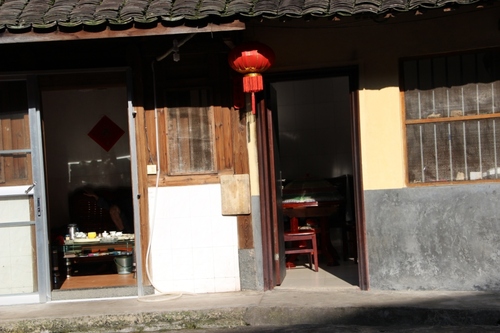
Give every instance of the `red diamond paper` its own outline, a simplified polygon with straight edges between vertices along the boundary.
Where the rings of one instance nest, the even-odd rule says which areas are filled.
[[[92,129],[87,135],[102,147],[102,148],[108,152],[116,143],[121,137],[124,133],[124,131],[110,119],[106,116],[103,116],[99,121]]]

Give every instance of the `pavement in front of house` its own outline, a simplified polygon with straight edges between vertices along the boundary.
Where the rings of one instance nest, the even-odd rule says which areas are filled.
[[[0,306],[0,333],[15,332],[45,333],[52,332],[144,332],[177,330],[205,330],[234,328],[234,331],[249,332],[253,328],[267,332],[274,327],[308,327],[302,325],[316,325],[313,327],[353,326],[374,327],[460,327],[455,332],[465,332],[463,328],[487,327],[489,332],[500,331],[500,292],[409,291],[362,291],[354,289],[338,290],[291,290],[278,288],[267,292],[246,291],[208,294],[174,294],[129,298],[70,301],[61,301],[39,304]],[[327,332],[321,329],[316,332]],[[294,332],[284,330],[280,332]]]

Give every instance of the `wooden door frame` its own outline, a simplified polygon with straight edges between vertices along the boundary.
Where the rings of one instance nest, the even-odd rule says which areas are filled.
[[[369,290],[369,277],[366,232],[366,225],[364,209],[361,154],[359,96],[358,92],[359,86],[359,73],[357,65],[348,67],[268,74],[265,79],[267,85],[273,82],[324,77],[349,76],[349,90],[351,106],[350,110],[353,162],[354,201],[355,205],[356,230],[358,258],[359,286],[361,290]],[[276,193],[271,185],[275,183],[273,168],[270,164],[273,156],[273,151],[269,144],[270,136],[273,130],[269,125],[265,112],[267,104],[261,99],[258,104],[257,119],[258,150],[259,168],[260,196],[262,234],[264,286],[265,290],[273,289],[276,284],[276,270],[280,268],[275,263],[276,243],[277,234],[273,230],[273,218],[276,218],[275,212],[280,208],[277,207]]]
[[[262,250],[263,256],[262,260],[263,266],[263,284],[264,290],[272,290],[276,284],[275,273],[276,270],[273,257],[274,251],[274,239],[278,236],[273,233],[274,230],[272,221],[275,216],[274,212],[276,205],[276,194],[271,185],[275,183],[273,180],[274,176],[272,170],[274,170],[271,160],[273,151],[270,147],[269,142],[269,126],[267,116],[265,100],[261,99],[258,104],[257,109],[257,142],[259,179],[260,195]]]

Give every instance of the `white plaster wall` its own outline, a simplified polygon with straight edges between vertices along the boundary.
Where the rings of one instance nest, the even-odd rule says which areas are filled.
[[[31,226],[23,226],[21,227],[6,227],[0,228],[0,244],[2,244],[2,251],[0,251],[0,295],[7,295],[33,292],[35,287],[34,274],[34,251],[32,247],[33,242],[32,237]],[[29,211],[29,202],[28,198],[8,198],[0,200],[0,223],[17,222],[30,220]]]
[[[237,220],[235,216],[222,216],[221,211],[221,190],[219,184],[205,185],[149,188],[150,222],[152,233],[152,240],[150,250],[150,271],[154,286],[161,292],[180,292],[203,293],[236,291],[240,290],[238,255]]]

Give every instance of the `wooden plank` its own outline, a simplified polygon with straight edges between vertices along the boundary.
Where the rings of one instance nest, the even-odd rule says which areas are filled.
[[[241,174],[239,175],[220,175],[221,191],[221,197],[222,215],[230,215],[251,214],[250,181],[249,174]]]
[[[30,137],[31,137],[29,122],[29,115],[27,112],[24,116],[24,131],[25,135],[26,145],[27,148],[31,148],[31,141]],[[27,179],[27,184],[31,184],[33,183],[32,164],[32,154],[28,153],[26,156]]]
[[[450,117],[428,118],[422,119],[418,119],[406,120],[406,125],[419,124],[433,123],[448,122],[465,121],[474,120],[478,120],[491,119],[500,118],[500,113],[490,113],[486,114],[482,114],[462,116]]]
[[[58,41],[94,39],[130,37],[153,36],[172,35],[194,33],[211,33],[221,31],[245,30],[245,24],[239,21],[232,21],[234,22],[223,24],[216,24],[210,23],[202,27],[191,27],[183,25],[176,27],[165,27],[160,24],[154,28],[148,29],[141,29],[133,27],[125,30],[111,30],[109,26],[104,31],[96,32],[81,31],[69,33],[57,30],[49,33],[42,33],[28,32],[19,34],[15,33],[11,33],[7,31],[0,33],[0,44]]]
[[[215,184],[219,184],[219,175],[215,174],[204,174],[200,175],[187,175],[173,176],[161,175],[159,179],[159,186],[171,186],[192,185]],[[156,176],[149,175],[148,180],[148,186],[155,186],[156,182]]]
[[[146,89],[151,87],[143,85],[144,74],[142,71],[140,51],[136,46],[132,46],[127,53],[128,61],[132,69],[131,73],[132,77],[132,89],[134,105],[134,110],[137,114],[134,118],[135,126],[135,136],[136,144],[135,148],[137,155],[138,197],[134,197],[133,200],[138,200],[139,214],[140,242],[142,267],[136,267],[141,270],[143,281],[143,285],[151,285],[146,270],[147,250],[149,246],[150,235],[149,222],[148,184],[147,165],[149,158],[148,149],[155,141],[148,141],[147,133],[154,132],[154,112],[144,109],[144,98],[143,94]],[[147,123],[147,114],[152,115],[152,121]]]
[[[25,120],[23,116],[23,118],[13,117],[11,125],[12,149],[22,149],[29,148],[29,142],[30,141],[26,142],[26,135],[29,141],[29,129],[27,134],[25,131]],[[14,178],[19,181],[24,180],[28,182],[27,158],[27,154],[14,154],[13,159],[13,168]]]
[[[233,155],[232,132],[232,128],[233,124],[232,123],[231,111],[228,107],[223,107],[221,111],[222,111],[223,133],[224,140],[223,144],[224,154],[224,164],[222,164],[220,169],[233,169]]]
[[[238,240],[238,249],[254,249],[254,243],[252,223],[252,219],[251,215],[239,215],[237,218]]]
[[[3,138],[2,136],[3,146],[3,150],[9,150],[13,149],[12,144],[11,127],[11,119],[3,119],[2,124],[2,130]],[[5,180],[7,184],[10,184],[12,179],[14,178],[13,165],[13,155],[8,155],[4,157],[4,166]]]
[[[137,281],[134,277],[133,273],[130,274],[111,274],[97,275],[77,276],[73,276],[65,280],[60,289],[63,290],[79,289],[94,288],[112,287],[125,286],[137,286]]]
[[[246,113],[231,109],[229,114],[232,119],[232,134],[233,164],[234,172],[237,174],[248,174],[249,172],[248,154],[247,147],[247,140]],[[237,217],[238,235],[238,245],[239,249],[254,249],[254,243],[252,219],[252,214],[249,215],[240,215]]]
[[[223,111],[220,106],[214,106],[213,110],[214,118],[214,135],[215,145],[214,143],[215,148],[217,165],[219,169],[225,169],[225,162],[226,158],[225,154],[227,153],[224,148],[224,140],[225,142],[224,134]]]
[[[0,156],[0,184],[5,183],[5,168],[4,170],[5,164],[5,157],[1,155]],[[4,134],[3,127],[3,119],[0,119],[0,150],[6,149],[4,148],[3,139],[3,132]]]
[[[179,153],[178,160],[174,162],[170,159],[169,168],[170,166],[169,173],[173,171],[173,164],[177,167],[184,163],[183,169],[176,168],[174,173],[183,173],[187,170],[192,170],[191,161],[191,156],[190,143],[189,118],[179,117],[179,113],[177,116],[177,122],[176,133],[174,133],[175,141],[175,147],[170,146],[175,151]],[[174,156],[171,149],[168,158]],[[170,139],[171,130],[172,128],[168,128],[169,137]],[[189,113],[193,112],[190,109]]]
[[[232,118],[232,146],[234,158],[233,167],[236,174],[242,174],[249,173],[248,153],[247,146],[247,134],[246,113],[231,109],[230,115]]]

